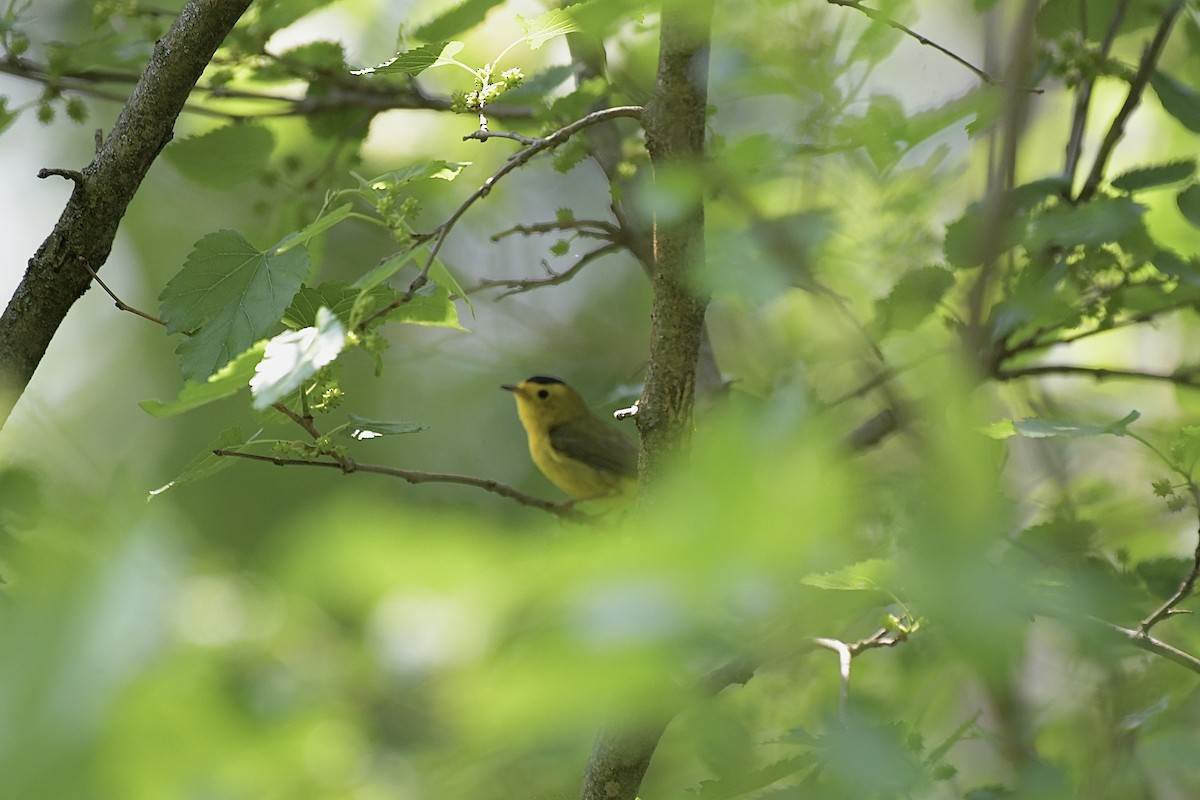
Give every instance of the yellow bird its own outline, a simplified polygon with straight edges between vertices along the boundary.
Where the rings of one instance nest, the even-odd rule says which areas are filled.
[[[577,501],[597,501],[615,504],[628,503],[636,494],[637,456],[634,445],[616,430],[591,412],[580,394],[560,379],[544,376],[533,376],[515,385],[502,385],[503,389],[514,393],[519,417],[526,431],[530,453],[534,463],[549,480]]]

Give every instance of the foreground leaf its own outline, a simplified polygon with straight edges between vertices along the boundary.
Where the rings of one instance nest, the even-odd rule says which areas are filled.
[[[334,360],[345,347],[346,328],[332,311],[323,307],[318,310],[315,326],[280,334],[267,342],[264,354],[249,383],[254,399],[252,405],[254,409],[261,410],[279,401],[297,389],[320,369]]]
[[[174,400],[167,402],[147,400],[138,403],[141,408],[155,417],[162,418],[173,416],[200,407],[216,400],[230,396],[247,387],[257,365],[264,353],[266,342],[262,341],[232,360],[205,381],[188,381]]]
[[[177,349],[184,378],[191,380],[203,380],[276,327],[309,270],[309,259],[306,249],[297,248],[282,252],[258,250],[237,231],[223,230],[201,238],[189,255],[182,270],[168,283],[160,296],[160,311],[170,333],[192,331],[191,335]]]
[[[247,443],[237,426],[224,431],[199,454],[188,463],[178,477],[164,485],[149,492],[147,499],[153,499],[170,489],[191,483],[197,482],[225,469],[234,464],[233,459],[214,455],[213,451],[221,449],[235,449]]]

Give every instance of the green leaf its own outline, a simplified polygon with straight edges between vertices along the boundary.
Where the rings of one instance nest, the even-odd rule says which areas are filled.
[[[415,258],[419,255],[419,251],[405,250],[394,254],[360,277],[352,286],[363,294],[378,286],[405,267],[411,264],[415,265]]]
[[[411,300],[392,311],[386,316],[389,320],[425,326],[453,328],[459,330],[465,330],[459,323],[456,307],[450,297],[450,293],[447,287],[432,282],[414,294]]]
[[[188,137],[170,145],[163,151],[163,158],[188,179],[198,184],[224,190],[256,177],[265,169],[274,146],[274,135],[265,127],[253,124],[230,124],[201,135]]]
[[[1200,133],[1200,92],[1165,73],[1155,70],[1151,77],[1150,82],[1165,110],[1191,131]]]
[[[580,28],[567,9],[552,9],[530,20],[518,14],[516,18],[519,25],[525,33],[525,40],[530,48],[535,50],[551,38],[579,31]]]
[[[984,215],[981,204],[977,203],[971,205],[962,216],[947,226],[943,247],[948,264],[954,268],[963,269],[979,266],[987,256],[997,257],[1010,249],[1020,241],[1025,230],[1026,220],[1022,217],[1008,217],[996,220],[993,215]],[[984,252],[989,245],[992,252]]]
[[[1095,246],[1117,240],[1136,226],[1147,209],[1128,197],[1103,197],[1075,207],[1065,203],[1053,207],[1034,217],[1030,238],[1030,246],[1036,249],[1049,245],[1062,247],[1083,246]]]
[[[1196,162],[1192,160],[1180,160],[1162,164],[1132,169],[1123,173],[1112,180],[1111,185],[1119,191],[1132,192],[1165,185],[1189,179],[1195,172]]]
[[[1027,418],[1019,420],[1004,420],[994,424],[985,429],[985,434],[995,439],[1002,439],[1018,436],[1037,439],[1046,438],[1074,438],[1107,435],[1124,436],[1128,433],[1127,427],[1141,417],[1137,410],[1130,412],[1126,417],[1107,425],[1092,425],[1070,422],[1053,421],[1037,418]]]
[[[464,43],[455,41],[438,41],[398,53],[390,59],[374,67],[368,67],[350,71],[356,76],[375,74],[404,74],[413,77],[430,68],[452,63],[453,56],[463,49]]]
[[[332,311],[323,307],[318,310],[315,326],[280,334],[267,342],[262,360],[255,369],[255,375],[250,381],[251,393],[254,399],[252,405],[255,410],[261,410],[277,402],[297,389],[320,369],[333,361],[344,349],[346,342],[346,328]]]
[[[1152,255],[1151,262],[1157,270],[1165,275],[1176,278],[1190,285],[1200,287],[1200,270],[1194,262],[1184,258],[1173,251],[1163,249],[1159,249]]]
[[[1185,218],[1195,227],[1200,227],[1200,184],[1193,184],[1182,191],[1177,197],[1176,201],[1179,209]]]
[[[266,343],[264,339],[231,361],[206,380],[186,382],[174,400],[167,402],[152,400],[140,401],[139,406],[148,413],[159,418],[174,416],[223,398],[230,396],[247,387],[257,364],[262,359]]]
[[[196,482],[209,477],[233,465],[235,459],[215,455],[213,451],[218,450],[239,448],[247,443],[237,426],[224,431],[199,454],[188,463],[177,477],[163,486],[149,492],[146,500],[151,500],[170,489]]]
[[[298,248],[281,253],[259,251],[237,231],[225,230],[202,237],[189,255],[182,270],[169,282],[160,295],[160,311],[170,333],[193,332],[177,349],[184,378],[191,380],[203,380],[265,335],[276,325],[298,290],[309,269],[309,258],[306,250]]]
[[[445,265],[440,259],[435,258],[429,269],[429,278],[438,284],[447,288],[450,294],[463,300],[474,315],[473,306],[467,294]]]
[[[329,210],[325,210],[311,223],[299,231],[292,232],[283,238],[272,250],[273,255],[279,255],[297,246],[306,244],[309,240],[331,228],[348,217],[352,211],[352,203],[347,203]]]
[[[848,566],[837,571],[818,574],[810,574],[800,579],[803,584],[826,590],[857,591],[886,591],[883,586],[895,576],[897,567],[894,561],[886,559],[869,559]]]
[[[355,175],[361,190],[367,192],[386,192],[403,185],[420,180],[433,179],[452,181],[460,174],[465,167],[470,166],[472,162],[454,162],[442,160],[432,160],[432,161],[416,163],[400,169],[391,171],[370,179]]]
[[[882,331],[895,330],[913,330],[929,316],[955,281],[953,273],[940,267],[928,266],[905,273],[892,289],[887,297],[876,301],[874,325]]]
[[[463,2],[442,12],[435,17],[421,24],[414,30],[413,35],[419,39],[429,41],[445,39],[458,35],[474,27],[483,21],[490,10],[501,4],[504,0],[463,0]]]
[[[392,435],[400,435],[419,432],[427,430],[427,426],[417,423],[401,421],[384,421],[367,419],[353,414],[349,414],[350,426],[344,429],[347,436],[357,440],[367,440]]]
[[[293,299],[292,303],[284,313],[283,324],[294,330],[316,325],[318,310],[322,307],[328,308],[336,314],[345,324],[349,324],[350,314],[355,301],[360,294],[359,290],[343,282],[337,281],[326,281],[315,288],[304,286]]]

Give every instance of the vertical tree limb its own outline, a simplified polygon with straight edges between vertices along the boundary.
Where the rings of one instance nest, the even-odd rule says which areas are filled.
[[[704,220],[703,195],[698,186],[691,197],[677,198],[686,210],[670,221],[655,219],[650,354],[645,387],[637,419],[641,440],[639,463],[640,490],[652,486],[665,465],[690,443],[696,368],[708,299],[694,281],[692,266],[704,259]],[[657,179],[665,171],[701,167],[706,120],[708,53],[713,6],[713,0],[665,0],[662,12],[659,61],[655,90],[642,115],[646,144]],[[643,499],[653,493],[641,491]]]
[[[174,123],[190,93],[215,52],[252,0],[190,0],[165,35],[156,42],[150,61],[110,133],[83,172],[43,171],[43,175],[64,175],[74,181],[74,189],[53,231],[29,261],[26,273],[0,319],[0,427],[4,423],[34,373],[72,304],[88,289],[93,278],[87,267],[98,271],[108,257],[121,219],[154,160],[172,136]]]
[[[703,259],[704,214],[702,192],[698,185],[692,197],[682,198],[685,212],[670,220],[654,220],[654,266],[651,277],[653,294],[650,351],[645,387],[637,417],[641,441],[639,460],[639,504],[653,496],[652,486],[667,463],[690,446],[696,370],[708,298],[695,283],[693,266]],[[699,168],[703,152],[707,105],[707,75],[713,0],[663,0],[658,70],[654,94],[642,113],[647,147],[656,176],[670,169]],[[657,744],[670,719],[654,718],[639,726],[605,728],[599,733],[585,771],[581,795],[582,800],[635,800]]]

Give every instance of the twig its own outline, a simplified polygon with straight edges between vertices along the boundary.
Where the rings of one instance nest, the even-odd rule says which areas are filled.
[[[490,241],[495,242],[515,234],[527,236],[564,231],[571,231],[580,237],[616,241],[622,237],[622,231],[610,221],[585,219],[587,220],[569,219],[518,225],[491,235]]]
[[[1078,365],[1047,364],[1007,369],[997,369],[992,375],[998,380],[1008,380],[1046,375],[1059,375],[1091,378],[1098,381],[1117,379],[1125,379],[1163,381],[1190,388],[1199,388],[1194,370],[1179,370],[1173,373],[1158,373],[1131,369],[1090,367]]]
[[[342,462],[277,457],[227,449],[216,449],[213,454],[220,457],[231,457],[270,463],[279,466],[298,466],[321,467],[337,469],[345,473],[360,472],[380,474],[402,479],[412,484],[429,483],[450,483],[475,487],[507,498],[527,506],[540,509],[566,520],[577,522],[595,521],[595,517],[579,511],[571,504],[560,504],[530,496],[498,481],[457,474],[424,472],[371,464],[362,464],[347,458]]]
[[[1200,658],[1181,650],[1137,629],[1127,628],[1089,616],[1089,619],[1120,635],[1136,647],[1160,656],[1195,673],[1200,674]]]
[[[428,275],[440,250],[454,226],[474,203],[486,197],[499,180],[512,171],[522,166],[540,152],[556,148],[575,134],[591,126],[619,117],[640,118],[642,111],[641,106],[617,106],[594,112],[534,142],[508,158],[504,165],[472,192],[448,218],[432,232],[419,237],[420,242],[434,239],[425,263],[404,294],[375,312],[360,323],[359,328],[364,330],[374,321],[408,302],[428,281]]]
[[[501,292],[496,299],[501,299],[506,297],[540,288],[561,284],[570,280],[591,262],[605,255],[621,250],[623,246],[613,243],[609,243],[580,256],[576,263],[562,272],[550,272],[549,277],[538,279],[483,279],[467,293],[505,286],[505,291]]]
[[[1064,197],[1070,197],[1079,160],[1082,154],[1082,146],[1095,76],[1087,75],[1083,79],[1076,90],[1071,129],[1066,149],[1064,175],[1067,180],[1064,190]],[[1115,10],[1098,52],[1102,60],[1107,58],[1129,4],[1129,0],[1120,0]],[[1081,29],[1087,33],[1086,3],[1080,3]]]
[[[505,131],[495,131],[479,129],[463,137],[463,141],[474,140],[483,142],[493,138],[502,138],[516,141],[526,146],[534,145],[538,142],[537,138],[526,136],[515,132]]]
[[[37,176],[40,179],[45,179],[51,176],[57,176],[62,177],[71,181],[78,187],[82,188],[84,185],[84,177],[82,173],[76,170],[56,168],[43,168],[38,171]]]
[[[1174,23],[1184,5],[1184,0],[1177,1],[1166,11],[1151,41],[1144,50],[1136,73],[1124,102],[1114,118],[1097,152],[1090,172],[1075,201],[1079,203],[1086,202],[1097,190],[1103,179],[1108,160],[1116,146],[1123,136],[1126,123],[1140,102],[1141,97],[1150,79]]]
[[[166,321],[125,303],[113,292],[81,255],[77,260],[92,276],[95,281],[109,296],[119,310],[128,312],[165,327],[167,326]]]
[[[826,0],[833,5],[847,7],[860,11],[871,19],[882,23],[912,38],[920,44],[934,49],[943,54],[972,72],[984,83],[990,85],[998,85],[998,81],[983,69],[976,66],[956,53],[895,20],[888,17],[878,10],[862,5],[861,0]],[[1045,91],[1036,87],[1026,87],[1024,91],[1040,94]]]
[[[1171,597],[1141,621],[1137,629],[1139,635],[1148,636],[1151,628],[1159,622],[1169,617],[1184,612],[1176,608],[1178,604],[1191,595],[1200,576],[1200,532],[1198,532],[1191,568]],[[1190,477],[1185,475],[1193,504],[1200,515],[1200,488]]]

